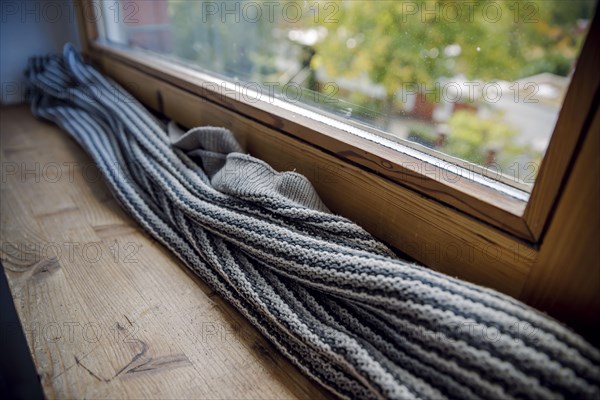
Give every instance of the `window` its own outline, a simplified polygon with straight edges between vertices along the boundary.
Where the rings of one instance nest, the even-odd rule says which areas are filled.
[[[509,124],[514,112],[493,114],[494,102],[482,103],[482,94],[470,104],[452,107],[446,122],[432,118],[449,106],[434,101],[430,122],[420,114],[428,97],[449,95],[452,85],[440,79],[440,91],[408,93],[417,87],[406,87],[406,98],[394,90],[393,103],[385,103],[385,83],[377,82],[377,74],[358,76],[349,68],[329,71],[323,54],[326,50],[346,61],[353,51],[375,49],[376,43],[361,48],[358,32],[349,32],[344,15],[362,2],[266,2],[240,1],[215,2],[119,1],[103,2],[84,0],[78,3],[85,55],[146,105],[185,126],[209,125],[229,127],[252,155],[262,159],[278,170],[297,170],[308,177],[331,210],[354,220],[383,241],[431,268],[494,288],[523,299],[540,289],[538,300],[551,293],[532,276],[539,276],[543,268],[537,264],[552,226],[553,217],[584,142],[588,142],[598,107],[600,51],[598,14],[589,2],[569,2],[575,7],[550,15],[547,2],[474,1],[475,10],[486,9],[489,14],[473,18],[483,24],[497,5],[509,19],[497,25],[500,33],[514,26],[515,14],[522,20],[513,34],[520,38],[530,35],[552,51],[566,52],[553,64],[528,62],[519,74],[509,68],[513,63],[491,57],[491,73],[474,80],[481,89],[488,84],[490,96],[496,83],[503,89],[520,82],[518,76],[537,77],[533,91],[520,91],[517,98],[538,99],[539,103],[508,102],[515,107],[549,105],[539,96],[559,93],[548,88],[556,79],[540,71],[565,74],[566,92],[553,100],[552,117],[541,121],[539,134],[550,140],[539,168],[527,168],[532,155],[521,149],[505,160],[507,148],[472,147],[479,158],[466,162],[452,154],[451,126],[476,126],[469,131],[482,133],[478,125]],[[416,66],[451,58],[458,69],[468,46],[431,29],[419,39],[440,36],[440,45],[428,45],[414,57]],[[392,4],[434,7],[445,18],[450,18],[453,7],[467,2],[376,2],[367,3],[379,10]],[[536,182],[527,184],[515,168],[499,172],[497,165],[511,167],[516,161]],[[272,6],[273,23],[250,24],[259,11],[268,18]],[[526,57],[546,55],[529,42]],[[422,18],[419,9],[405,8],[406,18]],[[436,88],[436,81],[425,77],[412,80]],[[537,10],[538,22],[524,26],[532,10]],[[453,35],[470,32],[457,22]],[[322,20],[334,14],[338,20],[315,23]],[[544,260],[553,260],[549,245]],[[528,108],[532,121],[541,118]],[[235,21],[232,25],[221,22],[221,17]],[[399,138],[398,129],[409,133]],[[435,130],[433,137],[423,129]],[[363,14],[371,17],[366,5]]]
[[[451,163],[530,192],[557,120],[593,11],[595,0],[493,1],[458,2],[454,1],[191,1],[164,0],[160,1],[103,1],[103,38],[109,42],[160,54],[229,81],[242,98],[249,102],[283,100],[362,129],[363,136],[401,152],[408,146],[434,158],[422,158],[452,170]],[[510,191],[513,196],[526,199],[528,195]]]

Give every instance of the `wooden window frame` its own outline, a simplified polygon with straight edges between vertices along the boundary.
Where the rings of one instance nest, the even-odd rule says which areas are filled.
[[[81,43],[84,55],[115,80],[123,85],[143,104],[186,126],[215,125],[229,127],[251,154],[267,161],[277,169],[297,169],[310,179],[331,210],[356,221],[380,239],[408,256],[436,270],[494,288],[550,311],[556,303],[565,304],[568,300],[548,291],[550,287],[560,289],[560,282],[544,283],[546,266],[540,266],[540,260],[547,260],[556,250],[545,244],[545,237],[554,235],[552,223],[573,179],[573,170],[581,159],[582,150],[598,126],[598,111],[600,76],[596,70],[600,63],[600,24],[597,8],[579,59],[552,137],[528,201],[512,195],[500,185],[484,185],[427,162],[409,152],[400,152],[362,137],[350,134],[347,130],[262,100],[250,102],[230,91],[217,90],[223,80],[164,58],[141,51],[123,49],[100,42],[94,19],[86,14],[94,0],[81,0],[77,3]],[[581,305],[594,304],[598,312],[598,296],[592,291],[600,287],[595,284],[575,302]],[[579,274],[590,273],[590,253],[584,253]],[[597,170],[586,181],[593,185]]]

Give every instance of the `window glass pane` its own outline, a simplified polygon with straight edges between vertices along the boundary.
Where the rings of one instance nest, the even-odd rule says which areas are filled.
[[[492,169],[522,187],[532,184],[549,141],[595,6],[595,0],[481,1],[233,1],[127,1],[103,1],[102,8],[104,38],[112,42],[159,53],[238,83],[240,90],[260,94],[263,101],[274,95],[286,101],[313,107],[350,123],[370,127],[380,134],[463,166],[473,164]]]

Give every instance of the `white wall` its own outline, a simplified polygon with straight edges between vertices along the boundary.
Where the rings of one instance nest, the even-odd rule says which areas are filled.
[[[23,95],[25,88],[23,73],[30,56],[61,52],[64,44],[70,41],[79,48],[79,42],[77,34],[77,25],[75,5],[74,1],[40,1],[36,0],[22,1],[2,1],[0,3],[0,70],[1,92],[0,103],[5,104],[17,103],[23,101]]]

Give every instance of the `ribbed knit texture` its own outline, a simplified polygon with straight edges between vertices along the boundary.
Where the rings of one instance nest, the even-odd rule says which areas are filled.
[[[387,248],[351,221],[329,213],[306,178],[293,172],[279,173],[263,162],[241,153],[241,148],[227,129],[212,127],[196,128],[186,133],[160,123],[119,86],[82,61],[76,51],[67,44],[63,56],[31,58],[26,74],[31,85],[31,101],[33,114],[55,122],[77,140],[93,158],[119,202],[141,226],[178,256],[183,262],[257,327],[283,354],[309,376],[342,398],[369,399],[453,398],[460,399],[597,399],[600,395],[600,353],[577,335],[552,319],[507,296],[397,259]]]

